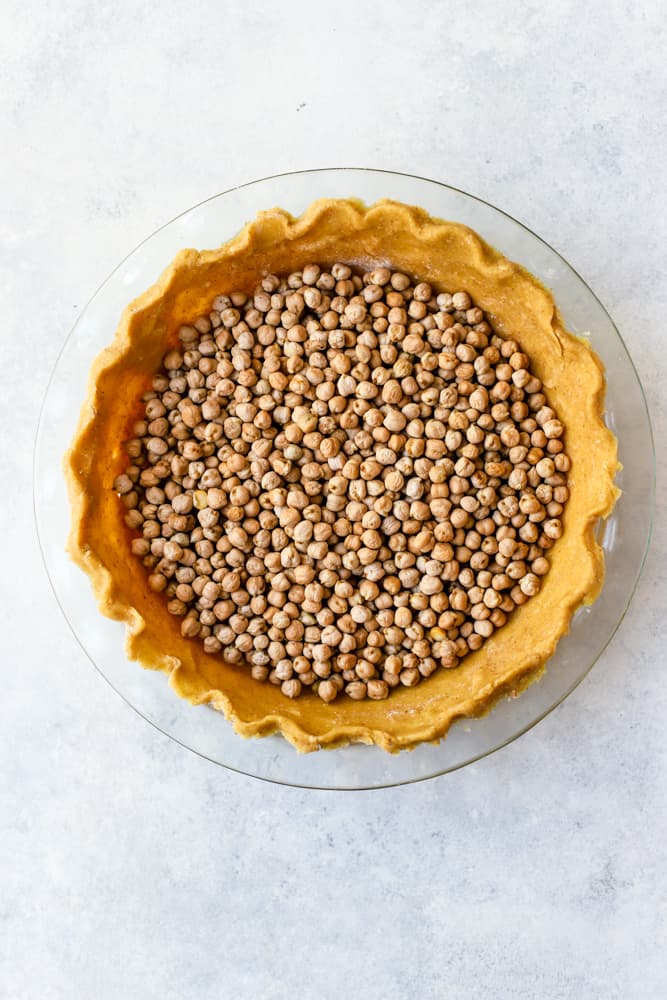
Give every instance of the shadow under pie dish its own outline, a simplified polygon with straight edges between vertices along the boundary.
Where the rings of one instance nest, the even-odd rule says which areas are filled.
[[[603,557],[593,535],[596,523],[610,512],[617,494],[612,482],[617,466],[615,440],[602,421],[604,379],[601,365],[587,344],[566,332],[549,292],[525,270],[505,259],[465,226],[433,219],[421,210],[385,200],[367,209],[353,201],[317,201],[298,220],[279,210],[262,213],[229,243],[214,251],[183,250],[156,285],[128,307],[111,346],[96,361],[76,437],[65,461],[74,516],[69,551],[90,576],[103,614],[127,622],[127,654],[147,667],[166,671],[176,692],[194,703],[208,702],[225,713],[242,736],[280,732],[301,751],[338,746],[351,741],[373,743],[392,751],[443,737],[456,717],[483,715],[501,696],[519,691],[541,672],[579,604],[595,599],[603,579]],[[508,616],[481,645],[448,667],[439,667],[413,687],[400,683],[380,700],[354,700],[343,693],[327,704],[312,689],[329,679],[323,676],[292,701],[281,692],[281,686],[255,681],[245,663],[228,664],[220,652],[208,653],[198,639],[181,635],[182,620],[168,611],[166,594],[150,590],[147,571],[131,551],[132,539],[141,536],[126,525],[127,510],[113,487],[129,463],[125,445],[143,411],[142,399],[167,352],[180,350],[179,329],[210,313],[215,298],[239,291],[251,293],[266,275],[288,276],[313,263],[327,269],[336,262],[350,266],[357,275],[386,267],[432,287],[434,298],[462,289],[484,313],[494,336],[516,342],[516,353],[526,352],[532,374],[541,381],[547,405],[564,427],[563,443],[570,462],[561,536],[545,551],[550,564],[537,593]],[[439,593],[450,593],[457,580],[446,580]],[[432,347],[426,335],[423,349],[438,354]],[[464,530],[474,529],[474,510]]]

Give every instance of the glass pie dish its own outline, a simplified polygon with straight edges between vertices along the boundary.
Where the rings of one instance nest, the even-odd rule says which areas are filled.
[[[48,387],[40,419],[35,452],[35,509],[38,533],[47,569],[61,608],[81,645],[106,679],[139,713],[181,744],[229,768],[272,781],[308,787],[345,788],[377,787],[424,779],[467,764],[514,739],[559,704],[589,670],[619,625],[635,587],[648,543],[652,508],[653,454],[649,421],[641,386],[618,332],[592,292],[558,254],[518,223],[486,203],[441,184],[403,175],[370,170],[336,169],[283,175],[251,183],[217,196],[189,210],[148,238],[106,280],[83,312],[63,348]],[[383,197],[421,206],[434,216],[467,224],[508,257],[525,266],[551,289],[571,332],[589,339],[605,365],[607,377],[607,423],[619,440],[619,455],[624,467],[616,480],[623,494],[611,517],[599,528],[607,565],[607,580],[598,602],[576,612],[569,635],[562,639],[543,676],[517,699],[505,699],[486,717],[457,723],[440,745],[422,744],[412,751],[390,756],[378,748],[359,745],[301,756],[281,737],[244,741],[218,713],[205,706],[194,708],[176,697],[164,675],[128,662],[123,650],[124,627],[100,616],[88,582],[63,551],[71,517],[60,461],[72,437],[91,362],[110,341],[124,306],[151,285],[172,257],[184,247],[214,248],[232,236],[259,210],[277,205],[297,215],[319,197],[356,197],[369,204]]]

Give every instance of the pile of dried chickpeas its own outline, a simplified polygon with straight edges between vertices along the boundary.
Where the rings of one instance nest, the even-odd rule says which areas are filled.
[[[454,668],[504,624],[513,610],[538,592],[549,567],[548,551],[561,534],[570,462],[563,447],[563,428],[517,342],[498,337],[465,291],[437,294],[431,286],[383,266],[358,274],[345,263],[323,269],[314,263],[286,276],[266,275],[250,296],[242,292],[215,297],[210,313],[179,329],[180,348],[169,350],[142,401],[144,412],[126,446],[129,463],[113,484],[125,506],[132,551],[146,569],[151,590],[163,593],[170,613],[181,618],[181,633],[232,663],[245,664],[255,680],[275,684],[290,699],[311,688],[327,703],[343,692],[352,699],[385,699],[396,686],[414,686],[440,668]]]

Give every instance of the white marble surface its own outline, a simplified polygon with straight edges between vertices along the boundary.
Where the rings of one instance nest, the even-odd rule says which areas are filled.
[[[647,389],[661,456],[667,427],[665,347],[667,210],[663,172],[667,155],[664,7],[654,2],[396,3],[283,4],[6,2],[0,7],[2,191],[2,439],[3,568],[0,619],[4,640],[0,726],[0,996],[4,1000],[203,1000],[207,998],[439,998],[655,1000],[667,996],[667,907],[665,677],[666,531],[661,521],[632,610],[597,668],[561,708],[515,744],[473,767],[430,783],[382,792],[337,794],[288,790],[235,776],[184,751],[137,718],[93,671],[60,616],[42,571],[31,519],[31,455],[38,405],[61,342],[81,306],[119,258],[170,216],[220,189],[270,173],[312,166],[356,164],[410,171],[450,182],[508,209],[556,246],[596,289],[624,334]],[[665,477],[661,477],[658,502],[665,511]]]

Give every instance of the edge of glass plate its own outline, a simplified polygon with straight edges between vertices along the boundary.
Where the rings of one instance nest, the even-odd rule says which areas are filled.
[[[137,243],[102,280],[84,305],[64,340],[54,362],[42,397],[33,441],[32,484],[33,518],[42,563],[55,600],[76,642],[96,671],[123,702],[161,734],[195,755],[239,775],[281,786],[326,791],[367,791],[420,783],[461,769],[499,751],[524,735],[557,709],[585,679],[608,647],[623,621],[633,598],[646,561],[652,536],[655,504],[656,468],[655,444],[650,413],[642,382],[624,340],[613,319],[601,300],[581,275],[560,252],[526,225],[507,212],[488,201],[452,185],[416,174],[370,167],[352,167],[348,166],[304,169],[270,175],[230,187],[214,194],[178,213]],[[601,649],[582,673],[555,702],[510,736],[488,749],[454,765],[412,778],[375,785],[324,785],[285,781],[255,774],[224,763],[190,746],[165,730],[129,701],[104,673],[84,647],[59,599],[42,546],[36,498],[36,470],[37,450],[47,398],[62,356],[76,328],[96,296],[128,259],[157,234],[191,212],[218,198],[247,187],[288,176],[333,172],[388,174],[425,182],[450,190],[485,205],[526,231],[560,259],[567,269],[575,275],[604,312],[616,334],[632,370],[640,390],[651,448],[650,510],[643,552],[623,610]]]

